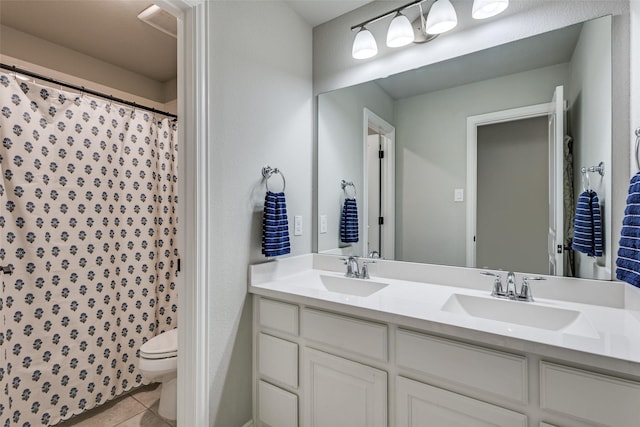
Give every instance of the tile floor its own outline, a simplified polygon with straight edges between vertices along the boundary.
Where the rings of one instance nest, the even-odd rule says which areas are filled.
[[[56,425],[55,427],[176,427],[176,422],[164,419],[158,415],[157,411],[160,394],[160,384],[156,383],[141,387],[100,406]]]

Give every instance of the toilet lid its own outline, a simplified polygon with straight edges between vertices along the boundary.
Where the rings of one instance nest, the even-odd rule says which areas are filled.
[[[172,357],[177,355],[177,328],[160,334],[152,338],[140,347],[140,356],[151,359],[165,358]]]

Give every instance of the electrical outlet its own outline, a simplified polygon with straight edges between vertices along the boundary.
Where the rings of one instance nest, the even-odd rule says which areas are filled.
[[[294,235],[297,236],[301,236],[303,233],[302,216],[295,216],[294,219]]]
[[[460,188],[456,188],[458,189],[454,189],[454,202],[463,202],[464,200],[464,190]]]

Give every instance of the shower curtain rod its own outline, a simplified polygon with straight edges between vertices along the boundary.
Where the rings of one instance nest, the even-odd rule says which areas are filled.
[[[51,83],[73,89],[85,93],[107,99],[117,103],[148,111],[177,119],[177,115],[133,102],[119,98],[80,86],[54,79],[37,73],[22,69],[2,63],[0,63],[0,68],[20,74],[31,77]]]

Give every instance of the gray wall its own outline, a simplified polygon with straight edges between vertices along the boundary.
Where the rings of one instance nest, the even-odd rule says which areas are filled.
[[[318,251],[336,253],[335,249],[345,245],[339,242],[339,221],[340,211],[343,200],[343,192],[340,186],[340,180],[353,181],[358,191],[359,227],[359,234],[361,238],[364,221],[361,202],[364,188],[363,182],[364,130],[364,108],[367,108],[393,125],[394,101],[373,82],[321,95],[318,99],[318,161],[320,166],[318,170],[318,211],[320,215],[328,215],[328,233],[318,235]],[[363,238],[358,243],[339,250],[340,253],[364,255]]]
[[[209,123],[212,133],[209,143],[215,147],[215,158],[211,164],[208,178],[215,202],[209,209],[213,229],[209,238],[214,244],[211,261],[215,275],[209,278],[210,342],[209,356],[212,375],[210,381],[211,426],[239,427],[251,418],[252,326],[251,305],[247,289],[247,265],[267,261],[261,253],[261,218],[265,192],[260,169],[267,164],[281,169],[287,180],[286,194],[291,235],[294,215],[302,215],[304,224],[302,236],[291,236],[292,255],[307,253],[311,251],[312,123],[311,27],[282,1],[206,2],[209,52],[211,56],[207,77],[213,90],[209,94]],[[249,32],[240,37],[229,37],[238,33],[238,23]]]
[[[20,61],[37,65],[66,74],[66,77],[59,77],[65,81],[81,78],[94,83],[91,87],[95,89],[95,83],[109,87],[160,103],[166,103],[176,98],[176,79],[163,83],[142,75],[53,43],[4,25],[0,25],[0,54],[4,56],[2,61],[11,65],[19,66],[23,65]]]
[[[466,188],[466,123],[467,117],[486,113],[542,103],[550,102],[555,86],[568,84],[569,64],[562,64],[461,86],[397,101],[396,111],[396,259],[410,261],[462,266],[466,265],[466,203],[454,203],[453,198],[454,188]]]
[[[476,260],[477,266],[490,268],[539,274],[548,274],[549,268],[547,241],[549,222],[548,198],[549,190],[548,149],[548,118],[544,116],[535,118],[477,127],[477,215]]]

